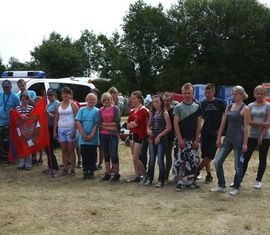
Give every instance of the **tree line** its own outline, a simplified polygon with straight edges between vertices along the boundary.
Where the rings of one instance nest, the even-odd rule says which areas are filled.
[[[8,65],[4,66],[0,58],[0,70],[26,70],[31,69],[44,70],[48,77],[54,78],[70,76],[90,76],[97,73],[100,77],[110,79],[111,83],[126,95],[132,91],[139,89],[146,93],[152,93],[166,90],[179,92],[181,85],[187,82],[206,84],[211,81],[217,85],[232,85],[239,84],[251,91],[257,85],[270,80],[270,9],[255,0],[180,0],[166,11],[160,3],[156,8],[140,0],[129,6],[127,14],[123,17],[122,32],[116,32],[109,36],[102,34],[95,34],[90,29],[83,30],[79,39],[73,41],[69,36],[64,37],[57,32],[53,32],[31,51],[31,61],[22,64],[17,58],[11,57]]]

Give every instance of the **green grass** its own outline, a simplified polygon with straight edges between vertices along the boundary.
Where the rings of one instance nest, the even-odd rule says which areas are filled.
[[[102,170],[97,172],[95,180],[82,181],[82,170],[78,169],[76,177],[52,177],[42,175],[41,171],[46,165],[34,167],[32,171],[18,171],[15,165],[7,168],[0,166],[0,234],[141,234],[269,234],[270,228],[270,188],[269,173],[267,168],[263,181],[263,187],[260,191],[253,188],[258,161],[257,151],[251,161],[247,176],[244,181],[239,195],[233,197],[228,194],[212,193],[208,190],[216,185],[216,176],[213,183],[209,185],[204,185],[203,180],[197,181],[201,185],[201,189],[187,190],[179,193],[175,191],[175,185],[171,183],[160,189],[153,187],[146,187],[140,184],[126,183],[126,179],[130,178],[133,174],[133,167],[129,148],[120,144],[120,162],[121,180],[117,183],[99,182],[104,172]],[[232,155],[225,161],[225,172],[227,184],[231,183],[234,172]]]

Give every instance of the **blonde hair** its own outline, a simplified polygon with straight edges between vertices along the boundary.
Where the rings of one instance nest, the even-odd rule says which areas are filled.
[[[192,89],[194,94],[194,86],[190,83],[186,83],[182,86],[181,90],[184,91],[182,90],[187,90]]]
[[[232,89],[232,91],[236,92],[242,96],[242,99],[243,101],[247,100],[248,96],[248,95],[245,91],[245,90],[242,86],[238,85],[236,87],[235,85]]]
[[[95,98],[96,102],[97,101],[97,97],[94,93],[90,93],[86,95],[85,101],[87,102],[87,101],[91,96]]]
[[[102,94],[101,98],[101,102],[103,105],[104,100],[108,98],[112,100],[112,94],[111,96],[110,92],[106,92]]]
[[[261,85],[257,85],[259,86],[256,86],[254,90],[254,94],[258,92],[259,91],[263,92],[265,96],[266,92],[265,88]]]
[[[113,93],[118,94],[119,93],[116,87],[111,87],[108,91],[109,93]]]

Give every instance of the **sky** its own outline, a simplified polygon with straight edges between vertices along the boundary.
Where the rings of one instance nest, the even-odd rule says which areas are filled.
[[[48,0],[6,0],[1,2],[0,25],[0,56],[6,66],[10,57],[15,57],[21,62],[30,61],[31,57],[30,52],[35,47],[41,44],[43,39],[47,39],[52,31],[59,33],[64,37],[68,35],[75,41],[79,38],[83,30],[92,30],[96,34],[103,33],[109,36],[116,31],[121,31],[121,25],[123,22],[123,17],[128,13],[129,5],[137,1],[135,0]],[[165,9],[169,9],[171,5],[177,2],[177,0],[146,0],[144,1],[156,7],[161,2]],[[270,0],[260,0],[258,1],[270,7]]]

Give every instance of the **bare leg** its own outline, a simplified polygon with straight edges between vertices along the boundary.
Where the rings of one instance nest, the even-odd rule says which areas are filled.
[[[61,142],[60,144],[62,152],[62,160],[64,168],[64,170],[67,170],[68,168],[68,163],[69,159],[68,152],[68,143],[66,142]]]

